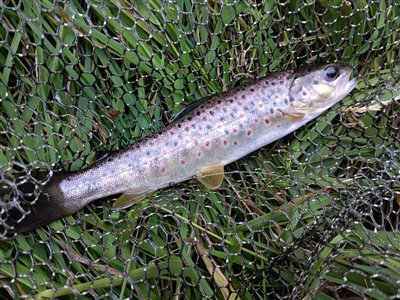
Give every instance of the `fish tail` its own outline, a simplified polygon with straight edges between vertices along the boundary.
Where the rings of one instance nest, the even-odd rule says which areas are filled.
[[[74,212],[69,211],[65,205],[65,200],[59,188],[59,182],[71,174],[70,172],[61,172],[53,175],[47,184],[43,187],[42,192],[31,202],[28,198],[30,197],[22,197],[22,199],[17,199],[18,201],[19,207],[13,207],[8,213],[7,223],[5,226],[8,233],[15,233],[28,232],[40,227],[44,226],[54,221],[62,218]],[[22,191],[24,195],[34,195],[35,186],[31,184],[27,186],[22,186],[20,190]]]

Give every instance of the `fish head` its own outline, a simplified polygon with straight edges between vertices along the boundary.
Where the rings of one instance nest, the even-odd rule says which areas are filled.
[[[334,63],[322,66],[313,66],[301,68],[294,72],[292,76],[293,80],[289,92],[290,99],[292,100],[292,105],[296,112],[313,115],[318,115],[341,100],[353,90],[357,86],[358,82],[357,78],[350,79],[352,68],[349,66],[338,63]]]

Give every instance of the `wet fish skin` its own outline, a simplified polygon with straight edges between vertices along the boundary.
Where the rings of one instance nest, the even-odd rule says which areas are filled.
[[[123,207],[131,205],[130,197],[139,199],[156,190],[197,176],[201,178],[210,167],[218,167],[211,170],[221,170],[226,165],[292,132],[324,112],[351,92],[357,84],[357,79],[350,80],[351,67],[336,63],[323,66],[308,66],[303,68],[271,74],[250,85],[236,88],[225,93],[212,97],[161,131],[126,149],[116,153],[86,169],[67,175],[59,172],[47,183],[29,215],[13,225],[16,232],[29,231],[47,224],[54,220],[73,213],[94,200],[116,194],[124,193],[127,201]]]

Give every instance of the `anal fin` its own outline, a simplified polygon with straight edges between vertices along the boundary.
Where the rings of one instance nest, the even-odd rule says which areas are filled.
[[[130,192],[128,191],[121,195],[115,202],[113,206],[114,209],[123,209],[131,206],[147,197],[150,193],[151,192],[138,192],[134,191]]]
[[[204,169],[197,175],[197,179],[208,188],[213,189],[217,189],[220,187],[224,177],[224,166],[222,165],[216,165],[218,166],[214,166],[208,167]]]

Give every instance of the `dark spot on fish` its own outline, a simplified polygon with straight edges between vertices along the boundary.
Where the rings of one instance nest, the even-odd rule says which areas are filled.
[[[288,98],[284,98],[284,103],[287,105],[289,103]]]
[[[271,122],[267,119],[265,119],[265,123],[268,124]]]
[[[275,86],[277,84],[273,81],[272,80],[271,85]]]
[[[222,117],[221,116],[220,121],[224,121],[224,117]]]
[[[210,146],[210,141],[206,141],[205,146],[208,147]]]
[[[244,111],[248,111],[250,109],[246,106],[244,106],[243,109]]]
[[[268,87],[269,83],[268,80],[267,82],[266,80],[265,85],[267,85]]]
[[[239,124],[239,126],[242,130],[244,128],[243,124]]]
[[[291,94],[289,97],[289,101],[292,102],[295,100],[293,96]]]
[[[250,88],[250,91],[252,92],[256,91],[252,88]]]
[[[237,143],[238,142],[234,141],[234,145],[237,145]]]
[[[203,121],[206,121],[208,119],[205,117],[203,117]]]
[[[188,117],[187,120],[190,121],[192,120],[192,117]]]
[[[178,142],[174,142],[174,143],[175,148],[178,144]]]
[[[185,127],[185,131],[189,132],[188,131],[191,129],[189,127]]]
[[[197,115],[200,116],[201,114],[200,110],[199,112],[198,110]]]
[[[150,154],[149,150],[148,152],[147,150],[146,155],[149,156]]]
[[[207,125],[206,128],[208,129],[212,129],[212,126],[211,125]]]
[[[177,125],[179,129],[180,128],[183,126],[180,124]]]
[[[313,83],[315,85],[319,84],[319,81],[318,80],[314,80]]]
[[[272,108],[270,108],[270,112],[273,113],[274,113],[274,109]]]
[[[272,103],[274,104],[272,105],[277,106],[277,103],[275,102]]]
[[[230,113],[230,117],[235,118],[235,114],[234,113]]]
[[[206,106],[203,105],[201,105],[200,108],[202,109]]]
[[[174,135],[174,131],[170,131],[170,134],[173,135]]]
[[[247,134],[249,137],[252,133],[252,131],[248,130],[247,133]]]
[[[227,111],[227,110],[224,106],[223,111],[225,114]]]
[[[302,95],[305,96],[307,95],[307,93],[303,91]]]
[[[280,127],[280,125],[277,125],[277,127]]]
[[[243,100],[244,99],[247,97],[244,95],[241,96]]]
[[[214,115],[214,112],[212,111],[208,112],[211,114],[209,115]]]
[[[219,100],[217,102],[218,104],[222,104],[220,103],[223,101]]]
[[[229,99],[229,102],[232,103],[235,101],[233,99]]]
[[[191,125],[192,128],[196,128],[196,125],[194,124]]]
[[[254,101],[251,101],[251,105],[254,106],[255,106],[255,105]]]

